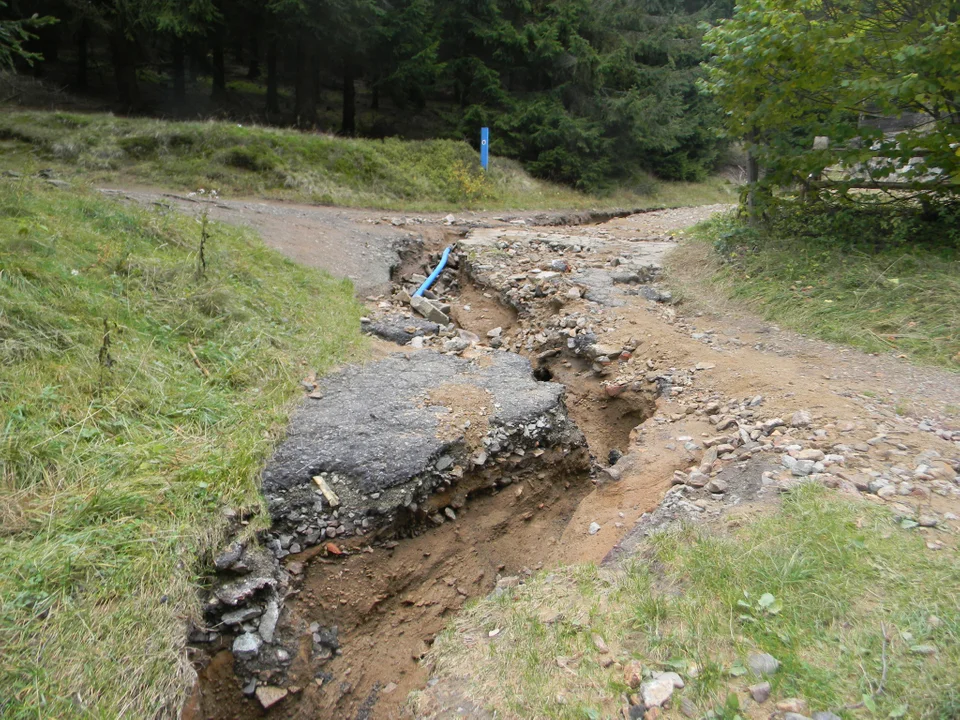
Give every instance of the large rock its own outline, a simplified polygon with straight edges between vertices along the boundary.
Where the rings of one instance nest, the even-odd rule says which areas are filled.
[[[350,367],[324,378],[321,399],[306,399],[292,418],[286,438],[263,473],[263,486],[274,520],[274,531],[284,528],[310,545],[324,538],[360,532],[392,520],[401,509],[416,510],[435,492],[464,481],[471,472],[499,468],[498,457],[532,464],[558,460],[541,451],[558,450],[562,456],[577,456],[580,468],[586,468],[585,439],[567,416],[561,385],[535,381],[528,360],[511,353],[495,353],[474,361],[427,351],[409,355],[395,355],[362,367]]]

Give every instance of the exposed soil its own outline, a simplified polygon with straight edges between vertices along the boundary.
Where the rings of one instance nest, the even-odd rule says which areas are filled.
[[[934,451],[946,459],[960,455],[957,446],[934,432],[960,426],[946,414],[948,405],[960,406],[960,385],[952,373],[912,366],[891,357],[877,358],[785,333],[750,316],[702,306],[685,315],[675,307],[628,296],[622,305],[604,305],[577,299],[564,306],[544,300],[525,313],[504,304],[497,289],[475,283],[461,270],[450,316],[482,342],[498,327],[505,346],[531,358],[537,379],[564,384],[568,411],[587,438],[594,461],[593,478],[557,465],[554,472],[499,469],[513,484],[493,492],[483,485],[470,488],[470,497],[438,498],[437,507],[456,506],[456,521],[418,528],[414,537],[368,547],[362,537],[338,547],[339,556],[319,546],[283,560],[289,572],[301,578],[298,593],[285,601],[286,622],[339,627],[341,653],[322,666],[308,659],[307,647],[295,658],[282,684],[291,694],[267,711],[241,694],[228,651],[213,650],[200,659],[200,681],[185,718],[393,718],[402,717],[408,692],[426,685],[428,672],[418,661],[437,633],[468,599],[489,593],[501,579],[509,583],[542,566],[604,559],[612,548],[630,546],[673,482],[675,473],[700,466],[707,438],[718,435],[717,418],[703,408],[761,396],[756,421],[806,410],[822,435],[798,428],[783,434],[828,450],[839,443],[868,449],[848,454],[860,467],[914,466],[916,453]],[[585,249],[562,255],[574,268],[596,268],[611,259],[613,267],[651,239],[658,245],[717,209],[686,209],[619,218],[594,226],[524,229],[531,235],[563,232],[563,243],[583,236]],[[527,343],[550,319],[573,309],[588,314],[604,344],[636,347],[602,373],[588,360],[562,348],[546,352]],[[447,384],[424,400],[448,408],[451,426],[483,421],[476,408],[486,400]],[[918,512],[956,513],[958,500],[926,491],[885,500]],[[421,247],[433,251],[451,239],[452,229],[439,225]],[[957,525],[942,521],[930,541],[951,547]],[[701,490],[698,511],[710,517],[725,501]],[[394,277],[425,270],[424,255],[407,257]],[[757,466],[748,454],[740,470],[749,483],[759,485]],[[912,407],[913,416],[897,416],[894,405]],[[654,401],[653,376],[662,382],[660,399]],[[951,542],[942,542],[934,535],[947,531]],[[513,243],[522,233],[505,228]],[[885,502],[865,491],[864,500]],[[385,294],[371,302],[390,304]]]
[[[488,332],[498,327],[504,330],[509,330],[517,323],[517,312],[513,309],[503,305],[495,299],[495,295],[488,290],[478,288],[471,283],[461,280],[461,291],[457,303],[451,311],[451,317],[459,326],[476,334],[482,338],[486,337]]]
[[[304,622],[338,627],[342,653],[323,667],[320,676],[305,652],[295,659],[286,682],[303,690],[270,712],[271,716],[297,718],[397,717],[409,691],[424,685],[429,677],[418,661],[445,623],[468,599],[490,593],[499,578],[527,574],[540,568],[554,552],[575,506],[593,487],[586,476],[567,473],[559,463],[556,473],[517,473],[511,486],[496,493],[478,492],[458,513],[457,523],[446,523],[415,537],[372,547],[360,544],[343,557],[320,556],[313,550],[288,559],[287,566],[304,574],[299,594],[286,602],[287,611]],[[219,652],[202,671],[193,703],[196,718],[265,717],[258,703],[241,695],[228,650]]]
[[[549,374],[551,380],[565,385],[567,389],[567,405],[569,413],[588,438],[592,454],[601,464],[614,464],[616,456],[629,450],[631,432],[657,411],[652,395],[632,393],[611,397],[607,395],[599,380],[591,373],[588,364],[578,360],[559,359],[541,365],[541,376],[545,377],[544,371]]]

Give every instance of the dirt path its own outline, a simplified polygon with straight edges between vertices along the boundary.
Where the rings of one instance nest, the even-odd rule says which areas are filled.
[[[455,237],[475,227],[505,227],[541,223],[551,224],[591,222],[594,216],[586,212],[555,213],[533,212],[468,212],[456,215],[432,213],[414,215],[384,211],[363,210],[258,199],[206,199],[195,194],[173,193],[151,188],[104,189],[104,194],[148,205],[170,207],[193,216],[205,208],[213,220],[255,228],[267,244],[292,259],[308,266],[322,269],[353,281],[359,295],[388,290],[393,269],[400,265],[405,254],[419,249],[423,242],[441,242],[447,237]]]
[[[535,227],[533,218],[477,215],[457,226],[440,217],[396,218],[380,213],[229,200],[216,205],[216,218],[257,226],[271,245],[305,263],[349,275],[367,292],[393,285],[368,301],[372,320],[409,315],[404,293],[435,261],[429,254],[461,234],[458,269],[447,272],[437,289],[458,327],[417,335],[407,347],[375,341],[377,353],[431,349],[481,361],[491,353],[512,350],[530,359],[538,379],[564,384],[568,411],[586,437],[594,461],[590,477],[519,472],[511,484],[471,496],[468,505],[403,539],[372,543],[359,536],[340,545],[347,554],[331,556],[321,546],[281,557],[293,580],[280,623],[338,627],[340,651],[317,660],[305,644],[288,667],[258,676],[283,699],[264,711],[261,700],[241,694],[241,681],[233,675],[228,635],[203,648],[199,683],[187,717],[394,718],[403,716],[408,692],[427,686],[430,671],[418,661],[437,633],[468,599],[520,581],[538,568],[585,561],[602,562],[614,548],[630,545],[637,529],[675,483],[697,490],[696,511],[710,516],[739,501],[735,493],[701,491],[696,475],[719,477],[724,467],[737,465],[746,474],[764,460],[766,483],[789,485],[795,457],[834,457],[808,473],[843,491],[937,519],[929,540],[934,546],[957,535],[960,498],[955,469],[960,468],[960,383],[956,374],[835,346],[782,331],[707,294],[673,305],[661,266],[683,229],[724,208],[690,208],[641,214],[591,225]],[[160,202],[156,195],[125,193],[139,201]]]

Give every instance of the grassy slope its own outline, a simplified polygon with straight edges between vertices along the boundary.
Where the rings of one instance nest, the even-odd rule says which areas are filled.
[[[64,177],[78,177],[95,184],[123,183],[157,185],[184,191],[214,188],[225,194],[270,196],[330,204],[421,210],[444,210],[453,208],[570,209],[625,207],[632,208],[729,202],[734,194],[720,179],[705,183],[645,183],[644,193],[621,191],[600,198],[529,178],[515,162],[494,157],[489,174],[480,172],[477,153],[465,143],[446,140],[415,141],[350,139],[224,122],[182,122],[46,112],[4,112],[0,116],[0,169],[32,172],[51,167]]]
[[[465,677],[472,692],[506,717],[582,719],[617,717],[626,688],[621,670],[603,668],[592,634],[600,635],[621,663],[637,658],[647,670],[677,670],[688,685],[676,695],[667,718],[681,718],[679,696],[695,703],[699,717],[712,709],[721,718],[737,718],[746,686],[758,681],[745,674],[744,659],[749,651],[770,652],[782,663],[772,681],[774,699],[805,698],[813,711],[873,702],[877,710],[842,711],[843,717],[957,718],[960,708],[960,561],[953,555],[928,551],[918,531],[901,529],[887,510],[862,503],[844,501],[811,484],[788,496],[781,510],[719,532],[684,530],[652,537],[647,557],[614,574],[583,566],[542,574],[516,591],[482,600],[463,612],[436,642],[429,656],[442,676]],[[920,655],[914,647],[934,645],[936,656]],[[874,694],[887,663],[883,692]],[[542,619],[560,612],[560,619],[546,624]],[[746,717],[767,717],[753,708]],[[760,600],[768,592],[775,603]]]
[[[752,309],[787,327],[831,341],[850,344],[869,352],[893,352],[917,361],[960,369],[960,243],[947,237],[950,227],[929,229],[940,236],[940,242],[913,241],[912,228],[906,228],[906,241],[887,243],[891,231],[869,225],[861,232],[811,235],[795,231],[750,230],[730,216],[704,224],[690,234],[703,245],[682,247],[673,262],[674,275],[683,283],[718,286],[729,297],[746,302]]]
[[[211,551],[224,532],[223,506],[259,509],[257,481],[261,464],[284,424],[301,376],[340,361],[358,342],[358,309],[350,284],[288,262],[249,233],[227,226],[212,226],[206,279],[196,277],[199,226],[194,218],[122,206],[91,193],[46,189],[34,183],[0,179],[0,415],[5,419],[0,427],[0,716],[12,718],[100,716],[155,717],[164,706],[175,714],[188,670],[183,651],[186,618],[196,615],[198,559]],[[109,348],[103,349],[104,321],[109,329]]]

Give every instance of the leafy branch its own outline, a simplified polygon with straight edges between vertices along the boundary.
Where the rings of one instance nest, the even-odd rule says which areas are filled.
[[[40,16],[36,13],[28,18],[16,20],[0,20],[0,69],[12,68],[14,61],[18,58],[23,60],[32,65],[34,61],[38,61],[44,59],[41,54],[27,50],[23,45],[37,36],[30,31],[59,22],[56,18],[49,16]],[[7,3],[0,0],[0,9],[7,8]]]

